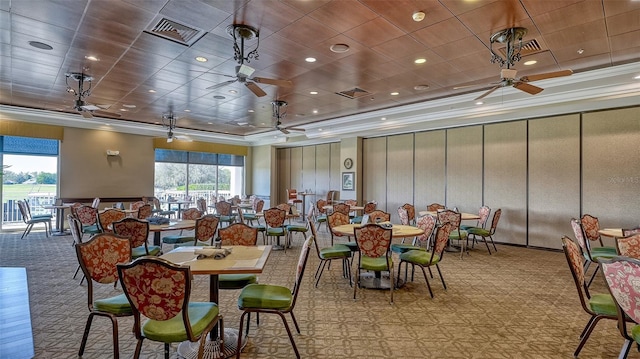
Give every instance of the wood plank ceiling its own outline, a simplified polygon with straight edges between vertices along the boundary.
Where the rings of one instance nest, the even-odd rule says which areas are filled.
[[[568,69],[578,72],[638,61],[640,57],[640,1],[627,0],[309,0],[59,0],[0,0],[0,104],[73,113],[74,96],[67,92],[67,72],[83,72],[93,77],[87,103],[97,105],[120,120],[154,124],[173,106],[180,128],[244,135],[272,130],[272,101],[277,98],[288,102],[288,115],[283,121],[284,126],[296,126],[368,111],[456,95],[466,91],[478,91],[499,80],[500,66],[490,62],[489,39],[496,31],[516,26],[528,28],[524,41],[535,39],[542,49],[515,64],[519,76]],[[252,76],[289,80],[294,84],[290,87],[257,84],[267,95],[259,98],[239,81],[213,90],[209,87],[235,78],[234,42],[225,29],[231,24],[247,24],[259,30],[259,56],[247,64],[256,70]],[[147,30],[163,18],[200,30],[205,34],[189,47],[151,34]],[[367,95],[353,99],[335,94],[356,88],[365,90]],[[348,51],[340,53],[329,50],[335,44],[348,44]],[[413,21],[412,13],[422,11],[426,16],[422,22]],[[33,47],[33,42],[48,44],[52,49]],[[196,56],[206,57],[208,62],[196,62]],[[523,66],[527,60],[537,60],[535,65]],[[79,84],[72,79],[69,83],[76,91]],[[470,83],[476,86],[453,89]],[[427,60],[421,64],[413,62],[420,58]],[[248,47],[257,43],[247,39]],[[305,62],[311,56],[316,62]]]

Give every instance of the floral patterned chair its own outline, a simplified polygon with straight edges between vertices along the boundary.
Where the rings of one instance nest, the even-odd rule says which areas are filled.
[[[633,343],[640,344],[640,307],[640,302],[636,299],[640,297],[640,291],[637,284],[640,280],[640,262],[637,258],[618,257],[608,261],[603,261],[602,268],[609,290],[614,299],[617,311],[618,328],[625,341],[618,357],[620,359],[625,359]],[[629,332],[627,328],[627,321],[632,321],[634,324]]]
[[[414,239],[412,244],[399,243],[395,243],[391,245],[392,252],[396,253],[401,254],[410,250],[422,250],[426,251],[430,246],[430,242],[436,227],[436,218],[433,216],[427,215],[419,218],[416,226],[424,231],[423,234],[415,238]]]
[[[275,237],[279,246],[280,237],[286,238],[287,234],[285,223],[286,217],[287,212],[279,208],[271,208],[264,211],[264,217],[266,225],[266,235],[268,240]],[[286,253],[287,243],[284,243],[284,249]]]
[[[84,243],[76,243],[75,247],[77,258],[84,275],[87,279],[87,299],[89,314],[78,355],[82,356],[84,351],[94,316],[108,317],[112,324],[114,358],[119,358],[118,331],[117,318],[134,314],[125,294],[99,299],[94,298],[94,285],[115,284],[118,279],[116,264],[131,262],[131,247],[128,239],[109,233],[104,233],[96,235]]]
[[[486,229],[481,227],[472,227],[467,229],[467,232],[470,239],[472,239],[472,246],[475,246],[476,238],[478,236],[482,238],[489,253],[491,255],[492,253],[490,249],[486,240],[487,236],[489,238],[493,246],[495,251],[497,252],[497,248],[494,241],[492,237],[495,234],[502,210],[498,208],[494,213],[491,224],[490,228]]]
[[[261,233],[263,240],[263,244],[266,244],[266,234],[265,236],[266,230],[266,226],[262,225],[258,223],[258,225],[248,224],[251,228],[253,228],[257,230],[257,232]],[[247,224],[246,218],[244,212],[241,208],[238,208],[237,213],[238,213],[239,223],[246,224]]]
[[[429,211],[436,212],[440,210],[444,210],[446,208],[444,205],[437,203],[433,203],[427,206],[427,211]]]
[[[126,212],[119,209],[113,208],[108,208],[103,211],[98,213],[98,224],[101,232],[106,233],[113,233],[113,229],[111,227],[112,223],[126,218]]]
[[[320,249],[317,241],[314,241],[316,252],[320,262],[314,276],[315,280],[315,287],[317,287],[320,279],[325,268],[333,260],[341,260],[342,262],[343,277],[348,279],[351,286],[351,276],[349,259],[353,256],[350,248],[342,244],[338,244],[328,247]],[[314,238],[318,238],[315,226],[313,222],[313,215],[309,214],[307,219],[311,234]]]
[[[334,204],[333,205],[333,212],[331,213],[339,212],[337,213],[342,213],[348,215],[349,215],[350,209],[350,205],[349,205],[345,203],[336,203]]]
[[[331,246],[334,247],[334,237],[343,237],[344,235],[339,232],[333,231],[333,228],[343,225],[349,224],[350,222],[348,215],[340,212],[334,212],[327,216],[327,222],[331,236]],[[358,251],[357,242],[351,242],[351,237],[347,235],[348,239],[348,242],[343,244],[348,246],[352,251]]]
[[[133,310],[134,319],[134,326],[133,331],[137,341],[136,349],[133,357],[139,359],[143,341],[145,339],[164,343],[164,353],[165,359],[169,359],[170,343],[187,341],[200,342],[197,358],[202,359],[204,351],[204,347],[208,333],[219,323],[220,337],[224,337],[224,327],[217,303],[209,302],[190,302],[192,275],[188,266],[181,266],[167,261],[161,258],[144,257],[127,264],[120,264],[117,268],[124,292]],[[149,318],[142,322],[142,316]]]
[[[375,210],[369,213],[369,218],[371,223],[385,222],[389,222],[391,221],[391,217],[390,213],[385,212],[381,210]]]
[[[201,197],[196,200],[196,207],[202,214],[206,214],[207,212],[207,203],[205,198]],[[184,212],[183,215],[184,217]]]
[[[123,237],[129,238],[132,250],[132,258],[135,259],[140,257],[149,255],[156,256],[161,254],[161,248],[158,246],[148,244],[149,226],[149,222],[142,220],[128,217],[116,222],[112,224],[114,231],[114,233]]]
[[[413,279],[413,269],[417,266],[422,270],[429,293],[432,299],[434,297],[428,278],[425,271],[425,267],[429,270],[431,278],[433,278],[430,268],[431,266],[435,266],[437,270],[444,288],[446,291],[447,287],[438,264],[442,261],[443,254],[448,242],[450,233],[453,229],[453,225],[450,223],[446,223],[437,228],[433,247],[431,252],[426,251],[426,247],[415,250],[410,250],[400,254],[400,262],[398,268],[398,283],[399,280],[402,264],[405,263],[405,282],[407,277],[407,267],[410,263],[412,267],[412,281]],[[425,245],[428,241],[424,241]]]
[[[598,232],[600,229],[599,222],[598,218],[593,216],[589,214],[584,214],[580,220],[580,224],[582,225],[585,237],[589,240],[593,242],[598,241],[601,247],[605,247],[604,246],[600,233]]]
[[[178,247],[187,245],[192,246],[214,246],[214,238],[220,222],[219,218],[212,214],[208,214],[196,219],[194,232],[194,236],[192,237],[186,242],[179,243],[174,246]]]
[[[599,247],[591,248],[590,241],[586,239],[586,236],[582,225],[579,220],[572,218],[570,222],[572,228],[577,241],[580,246],[583,255],[585,259],[584,268],[584,272],[586,273],[591,263],[595,263],[596,267],[586,286],[590,286],[597,273],[600,266],[599,262],[604,259],[610,259],[618,255],[617,251],[615,247]]]
[[[400,220],[400,224],[405,225],[410,225],[410,223],[409,214],[406,208],[402,206],[403,207],[399,207],[397,212]]]
[[[139,208],[146,204],[145,201],[141,201],[143,200],[139,201],[138,201],[130,203],[130,210],[137,211],[135,210],[139,210]]]
[[[220,201],[215,203],[216,211],[216,217],[218,217],[220,224],[226,223],[228,225],[232,224],[235,220],[235,216],[232,215],[232,203],[224,201]]]
[[[244,220],[248,221],[250,225],[255,224],[252,222],[257,221],[259,226],[260,224],[259,218],[257,214],[262,212],[264,207],[264,200],[260,199],[256,199],[253,203],[252,205],[252,209],[253,213],[243,213],[244,215]]]
[[[617,320],[617,311],[615,302],[613,298],[610,294],[590,294],[588,284],[585,280],[586,271],[583,263],[584,257],[579,246],[569,238],[565,236],[562,239],[563,248],[569,268],[572,274],[583,310],[591,316],[580,336],[580,341],[574,353],[574,357],[577,357],[588,339],[592,331],[601,319],[606,319]]]
[[[624,229],[623,227],[622,232],[624,237],[631,236],[636,234],[640,234],[640,227],[636,227],[638,228],[628,229]]]
[[[82,233],[92,235],[96,234],[101,233],[98,223],[98,211],[96,208],[86,205],[81,205],[76,207],[74,212],[76,216],[80,221],[82,225]]]
[[[137,217],[139,219],[146,219],[152,216],[152,209],[151,204],[146,203],[138,208],[138,212]]]
[[[364,205],[363,214],[369,214],[377,209],[377,201],[369,201]],[[362,216],[357,216],[353,218],[352,217],[351,222],[354,223],[358,224],[362,222]]]
[[[235,223],[220,229],[218,233],[222,246],[255,246],[257,241],[258,230],[243,223]],[[254,274],[221,274],[219,277],[219,289],[243,289],[246,285],[257,282],[257,276]]]
[[[69,226],[73,239],[72,246],[83,242],[82,238],[81,225],[80,221],[74,216],[68,213],[67,218]],[[75,279],[78,273],[82,269],[79,263],[72,279]],[[85,280],[84,275],[81,280],[80,284]]]
[[[390,303],[393,304],[393,292],[394,286],[393,261],[391,255],[390,248],[392,237],[392,228],[384,228],[376,224],[366,224],[362,226],[354,228],[354,235],[359,249],[358,254],[357,270],[354,279],[354,286],[353,298],[356,299],[357,288],[360,286],[360,275],[362,270],[372,271],[377,272],[388,271],[390,278]]]
[[[640,259],[640,233],[626,237],[616,238],[616,242],[617,252],[622,256],[630,257],[631,258]]]
[[[461,217],[461,213],[451,210],[445,210],[437,213],[439,223],[441,224],[450,223],[454,226],[449,236],[449,240],[459,240],[461,250],[460,254],[460,258],[463,259],[463,255],[466,251],[468,255],[467,249],[468,241],[468,232],[464,230],[460,229]]]
[[[162,242],[168,244],[180,244],[190,242],[194,242],[194,234],[192,233],[184,234],[184,230],[181,230],[179,234],[175,234],[167,235],[162,237]],[[182,214],[182,220],[196,220],[202,216],[202,212],[195,208],[190,208],[185,210]]]
[[[196,220],[206,213],[197,208],[189,208],[185,210],[184,210],[182,214],[182,219],[185,220]]]
[[[490,207],[486,206],[482,206],[479,210],[478,212],[478,216],[480,217],[477,221],[476,225],[461,225],[460,228],[464,230],[467,230],[471,228],[482,228],[484,229],[488,220],[491,211]]]
[[[407,203],[406,203],[401,207],[404,208],[407,212],[408,216],[408,220],[409,224],[407,225],[414,225],[416,224],[416,220],[415,207],[414,205]]]
[[[304,273],[309,255],[309,250],[314,237],[310,236],[304,243],[301,250],[295,275],[293,290],[279,285],[259,284],[250,284],[243,288],[238,298],[238,307],[243,312],[240,318],[240,322],[237,348],[242,348],[242,334],[244,317],[252,312],[259,313],[268,313],[278,315],[282,320],[297,358],[300,358],[300,354],[297,348],[290,329],[286,319],[285,314],[289,313],[297,331],[300,335],[300,329],[293,312],[301,285],[302,278]],[[236,358],[239,359],[242,351],[238,349]]]

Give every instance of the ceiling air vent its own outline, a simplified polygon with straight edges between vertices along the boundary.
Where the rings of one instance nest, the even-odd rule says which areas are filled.
[[[348,98],[353,99],[368,95],[371,94],[367,91],[356,87],[352,89],[339,92],[335,93],[337,94]]]
[[[188,46],[191,46],[198,40],[205,35],[205,31],[194,27],[179,23],[179,22],[160,16],[151,24],[155,24],[146,29],[145,32]]]
[[[522,43],[522,48],[520,53],[522,57],[537,53],[545,51],[547,51],[542,49],[540,45],[536,39],[533,39]],[[504,47],[499,49],[500,53],[504,56],[506,57],[506,47]]]

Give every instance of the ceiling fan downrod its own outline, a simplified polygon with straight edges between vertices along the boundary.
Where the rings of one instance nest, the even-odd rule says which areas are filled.
[[[242,24],[232,24],[226,27],[227,33],[234,39],[234,58],[241,66],[244,62],[249,63],[253,59],[258,60],[259,58],[258,50],[259,44],[259,31],[255,28],[251,26]],[[245,40],[250,40],[255,38],[257,41],[254,49],[245,54]]]
[[[506,68],[509,69],[517,62],[521,60],[522,38],[527,34],[527,29],[522,27],[511,28],[502,30],[493,34],[490,39],[491,63],[498,63],[502,67],[506,65]],[[496,42],[503,43],[506,47],[506,56],[503,58],[493,50],[492,45]]]

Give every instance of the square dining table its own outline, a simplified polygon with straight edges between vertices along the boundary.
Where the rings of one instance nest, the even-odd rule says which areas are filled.
[[[209,293],[209,300],[219,304],[219,288],[218,275],[223,274],[261,274],[272,249],[270,245],[261,246],[224,246],[225,249],[230,249],[231,253],[221,259],[208,258],[198,259],[198,255],[195,253],[196,249],[209,248],[214,247],[198,247],[190,246],[177,248],[161,256],[161,257],[174,263],[189,266],[193,275],[209,275],[210,280]],[[246,338],[241,348],[237,348],[238,330],[225,325],[224,347],[222,353],[218,350],[219,342],[217,326],[211,332],[204,349],[205,358],[226,358],[235,355],[246,343]],[[178,349],[178,354],[185,358],[196,358],[199,344],[187,341],[179,344]]]

